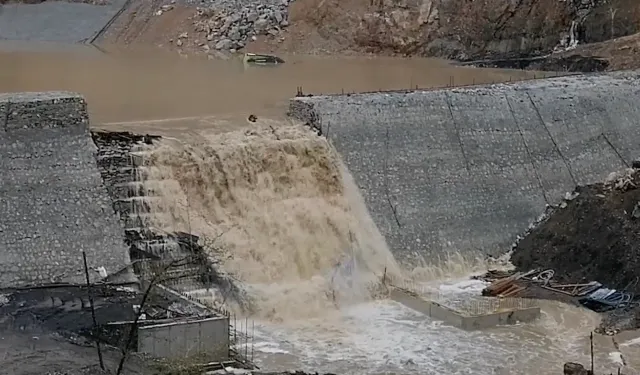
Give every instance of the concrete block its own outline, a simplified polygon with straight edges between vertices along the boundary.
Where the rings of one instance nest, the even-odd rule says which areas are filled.
[[[541,314],[541,311],[539,307],[529,307],[531,308],[516,309],[510,311],[498,312],[485,315],[462,317],[460,327],[466,330],[470,330],[483,329],[497,326],[510,325],[521,323],[525,323],[533,321],[539,318]]]
[[[438,302],[432,301],[415,294],[399,288],[390,287],[390,298],[395,301],[423,314],[433,319],[442,321],[452,326],[467,330],[473,330],[490,328],[500,325],[511,325],[519,323],[525,323],[533,321],[540,317],[541,312],[539,307],[532,306],[519,308],[515,307],[495,311],[489,310],[472,314],[446,306]]]
[[[154,335],[154,331],[152,330],[138,329],[137,342],[137,351],[143,353],[156,353],[156,341]]]
[[[164,324],[151,325],[138,328],[138,351],[149,354],[154,357],[176,358],[205,353],[211,356],[212,361],[222,361],[228,359],[230,342],[229,329],[229,321],[227,317],[213,317],[202,319],[176,322]]]
[[[457,313],[453,310],[447,307],[432,301],[427,301],[429,305],[429,317],[438,320],[443,321],[453,326],[458,327],[462,327],[463,325],[464,317]]]
[[[7,131],[11,131],[21,129],[45,129],[71,127],[81,127],[88,130],[88,117],[86,103],[83,97],[77,94],[64,92],[53,92],[49,93],[27,93],[17,94],[9,96],[5,94],[10,103],[10,109],[7,114],[6,119],[6,127]]]

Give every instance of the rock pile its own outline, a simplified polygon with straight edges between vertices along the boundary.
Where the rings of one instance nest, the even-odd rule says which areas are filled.
[[[206,35],[206,42],[202,47],[206,50],[211,49],[234,52],[243,48],[249,41],[254,40],[261,35],[270,35],[277,38],[288,24],[288,7],[293,0],[280,0],[273,3],[253,3],[245,5],[239,8],[230,6],[224,6],[217,5],[210,8],[199,8],[197,17],[194,22],[197,31]]]

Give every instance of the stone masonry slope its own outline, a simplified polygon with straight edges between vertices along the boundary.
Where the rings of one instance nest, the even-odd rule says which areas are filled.
[[[39,42],[76,43],[91,41],[99,35],[102,31],[126,4],[126,0],[117,0],[93,1],[89,0],[69,1],[44,1],[36,3],[31,3],[18,1],[5,4],[0,0],[0,40]]]
[[[96,148],[89,135],[86,103],[82,97],[69,93],[54,92],[46,93],[0,94],[0,288],[64,282],[83,282],[84,272],[81,251],[86,250],[89,267],[104,267],[109,274],[122,270],[130,261],[124,242],[124,232],[113,210],[96,164]],[[91,277],[98,278],[98,273],[92,270]]]
[[[416,92],[379,93],[298,98],[292,100],[290,114],[320,129],[341,154],[363,193],[371,214],[398,258],[410,263],[422,260],[433,261],[449,252],[460,252],[466,255],[499,255],[509,250],[511,245],[544,210],[546,204],[555,204],[577,185],[603,180],[610,172],[624,167],[640,154],[640,109],[637,105],[640,83],[637,73],[618,73],[609,75],[576,76],[504,85]]]

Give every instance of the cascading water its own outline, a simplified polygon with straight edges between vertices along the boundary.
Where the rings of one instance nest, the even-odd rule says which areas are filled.
[[[154,210],[160,214],[151,219],[153,226],[194,233],[209,242],[216,242],[214,256],[218,258],[223,269],[237,278],[252,298],[255,316],[277,321],[321,316],[339,304],[353,303],[367,297],[366,288],[387,269],[389,273],[399,273],[399,268],[361,202],[358,191],[347,172],[326,140],[301,127],[291,125],[263,124],[249,130],[198,136],[186,141],[164,140],[149,153],[147,175],[155,193],[161,197]]]
[[[488,264],[484,259],[466,258],[452,250],[441,259],[425,261],[409,272],[401,270],[369,215],[356,184],[327,141],[305,128],[294,125],[263,122],[247,130],[186,136],[184,140],[164,139],[149,151],[145,174],[155,195],[150,215],[152,226],[198,234],[222,269],[236,278],[252,302],[252,318],[256,320],[256,354],[261,367],[274,370],[303,369],[351,374],[405,373],[410,374],[556,374],[567,359],[587,362],[586,337],[598,320],[597,315],[556,303],[543,303],[543,319],[521,327],[502,327],[480,332],[465,332],[428,319],[391,301],[375,298],[371,286],[385,271],[390,278],[411,279],[434,292],[463,297],[479,293],[483,283],[468,280],[469,273],[485,271]],[[608,364],[608,352],[597,352],[598,363]],[[227,306],[234,309],[233,302],[226,300]]]

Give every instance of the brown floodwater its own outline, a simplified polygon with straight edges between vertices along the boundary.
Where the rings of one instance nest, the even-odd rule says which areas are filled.
[[[155,50],[127,50],[106,48],[107,54],[88,46],[78,47],[41,44],[27,45],[0,43],[0,92],[66,90],[81,93],[87,98],[93,124],[199,116],[232,117],[246,117],[250,114],[283,117],[290,97],[294,97],[299,86],[306,93],[320,94],[436,87],[497,82],[555,75],[551,73],[529,72],[513,70],[485,69],[455,66],[446,61],[431,59],[282,56],[287,62],[277,67],[245,67],[240,56],[225,60],[211,60],[201,57],[187,57]]]

